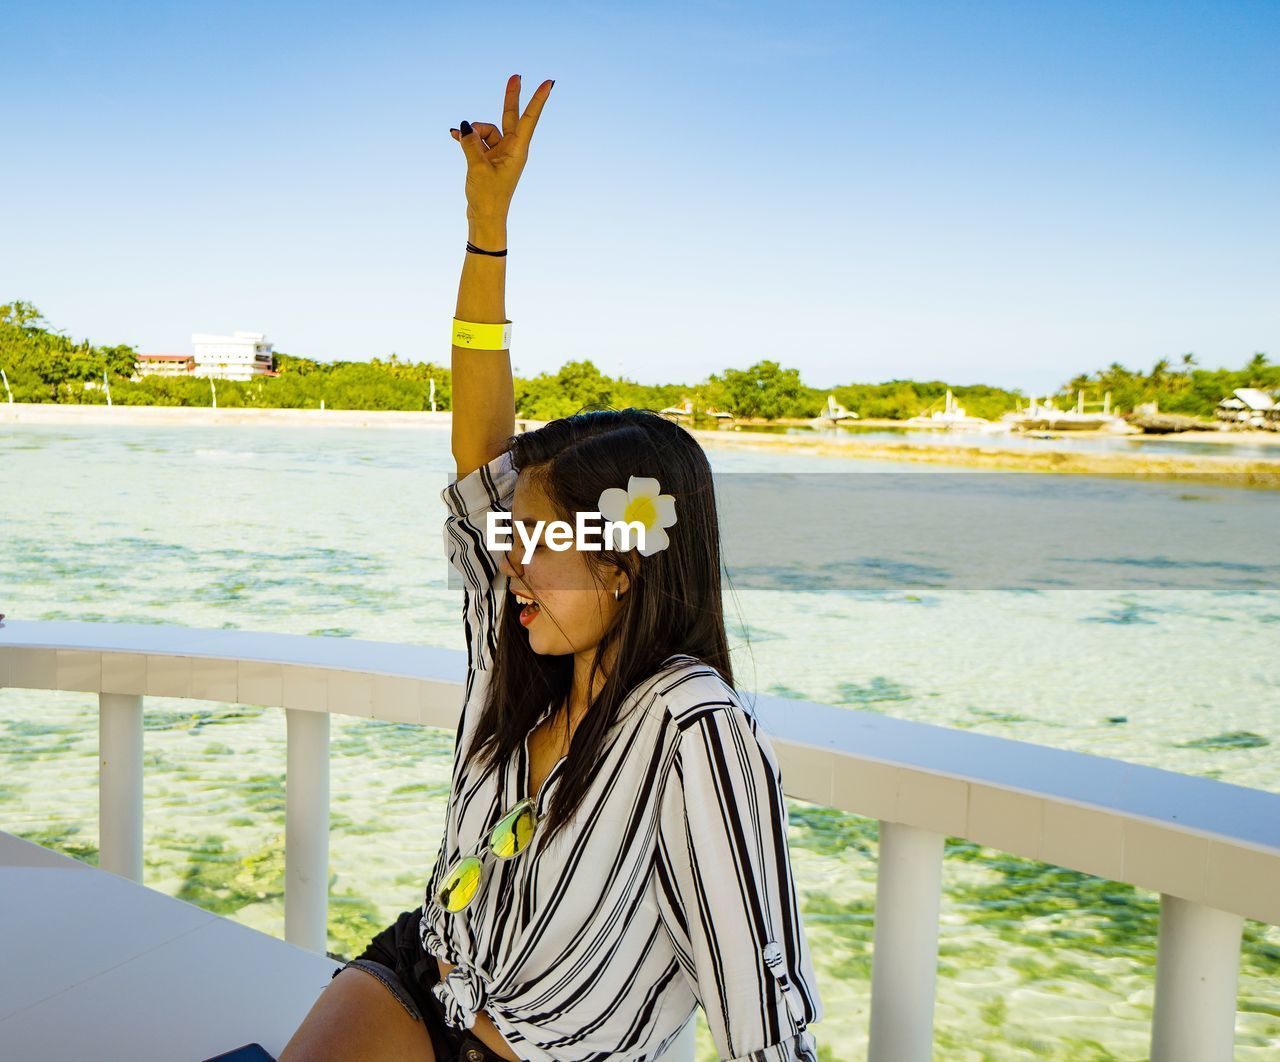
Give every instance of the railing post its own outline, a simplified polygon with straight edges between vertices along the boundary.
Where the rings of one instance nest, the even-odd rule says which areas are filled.
[[[99,693],[99,864],[101,868],[138,882],[142,882],[143,862],[142,826],[143,822],[143,700],[142,695]]]
[[[286,708],[287,746],[286,790],[286,829],[285,938],[289,942],[322,955],[326,953],[329,819],[329,745],[330,721],[328,713]]]
[[[1233,1057],[1243,917],[1161,893],[1151,1051],[1152,1062],[1231,1062]]]
[[[879,821],[879,859],[876,892],[868,1062],[932,1062],[933,1024],[942,869],[945,835],[899,823]]]

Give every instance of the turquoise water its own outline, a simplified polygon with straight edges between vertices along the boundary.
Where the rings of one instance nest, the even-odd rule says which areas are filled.
[[[733,568],[735,526],[726,529],[732,580],[726,606],[738,686],[1076,749],[1280,792],[1279,575],[1265,553],[1238,562],[1280,503],[1271,493],[1100,478],[951,475],[933,468],[893,487],[903,512],[926,491],[1011,519],[1033,502],[1126,517],[1125,524],[1202,528],[1200,565],[1171,564],[1163,541],[1146,556],[1099,557],[1099,539],[1081,531],[1079,558],[1093,567],[1076,585],[1035,581],[1031,565],[1007,588],[965,576],[968,553],[930,533],[884,542],[882,524],[841,520],[813,535],[813,555],[773,565],[743,547]],[[80,427],[0,426],[0,610],[13,619],[147,622],[376,639],[463,648],[458,591],[447,588],[438,495],[452,466],[446,430],[372,430],[299,427]],[[1155,894],[956,841],[947,845],[936,1017],[938,1056],[949,1059],[1146,1058],[1152,995],[1157,904]],[[284,713],[215,703],[149,698],[146,720],[146,884],[282,936]],[[416,905],[441,833],[452,734],[334,716],[331,949],[348,955],[402,910]],[[793,855],[828,1016],[814,1030],[826,1058],[855,1060],[866,1053],[876,848],[875,822],[791,800]],[[90,860],[96,858],[96,698],[86,694],[0,690],[0,827]],[[1236,1058],[1270,1059],[1280,1047],[1280,930],[1246,921]],[[707,451],[718,474],[901,471],[903,466],[796,455]],[[833,476],[828,483],[856,505],[893,477]],[[823,538],[850,529],[853,547]],[[745,496],[727,491],[727,510]]]

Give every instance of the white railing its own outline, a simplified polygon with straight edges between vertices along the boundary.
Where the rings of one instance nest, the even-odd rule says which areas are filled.
[[[1280,795],[1099,757],[809,702],[759,695],[753,703],[778,755],[789,796],[878,819],[880,843],[872,974],[869,1059],[873,1062],[930,1062],[944,840],[950,836],[1161,893],[1151,1053],[1154,1062],[1228,1062],[1232,1058],[1243,917],[1280,925]],[[10,621],[0,625],[0,687],[98,692],[100,707],[100,865],[141,880],[143,697],[180,697],[285,708],[287,721],[285,934],[289,941],[323,953],[326,941],[329,800],[329,712],[456,729],[465,674],[462,652],[371,641],[145,625]]]

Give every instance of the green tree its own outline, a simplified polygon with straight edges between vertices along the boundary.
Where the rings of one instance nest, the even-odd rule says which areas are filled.
[[[1256,351],[1245,367],[1244,374],[1247,380],[1246,387],[1265,388],[1274,381],[1274,374],[1268,372],[1268,359],[1266,353]]]
[[[0,305],[0,324],[21,328],[41,329],[46,326],[43,316],[33,304],[20,300],[6,304]]]
[[[1256,387],[1266,390],[1280,387],[1280,367],[1270,365],[1266,354],[1257,351],[1241,370],[1217,369],[1209,370],[1199,367],[1194,352],[1181,355],[1180,364],[1174,369],[1169,358],[1158,359],[1148,374],[1134,373],[1114,361],[1108,368],[1072,380],[1070,387],[1079,386],[1082,380],[1091,387],[1112,391],[1113,407],[1118,410],[1131,409],[1140,403],[1156,401],[1162,411],[1210,418],[1218,402],[1240,387]]]
[[[589,360],[569,361],[555,374],[544,373],[531,379],[518,379],[514,381],[517,412],[520,416],[537,420],[553,420],[581,411],[614,408],[614,384]]]
[[[1169,376],[1170,360],[1167,358],[1160,358],[1154,364],[1152,369],[1147,378],[1147,385],[1156,388],[1163,388],[1168,382]]]
[[[19,300],[0,306],[0,367],[4,368],[17,402],[64,402],[101,401],[101,391],[85,391],[84,381],[99,381],[105,372],[121,378],[130,373],[136,356],[130,347],[95,348],[87,340],[77,343],[50,328],[40,311],[31,303]]]
[[[728,412],[741,417],[772,419],[783,417],[811,417],[817,415],[821,407],[821,400],[817,399],[812,389],[806,388],[802,382],[798,370],[782,368],[777,361],[763,360],[745,370],[727,369],[721,374],[712,376],[711,381],[719,385],[721,398]]]

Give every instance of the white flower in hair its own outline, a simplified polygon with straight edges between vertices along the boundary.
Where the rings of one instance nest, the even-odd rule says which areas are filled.
[[[669,546],[669,537],[664,529],[676,523],[675,496],[660,493],[660,484],[656,478],[631,476],[626,489],[614,487],[603,490],[598,503],[598,510],[606,521],[627,523],[640,522],[645,528],[644,547],[639,550],[642,556],[648,556]]]

